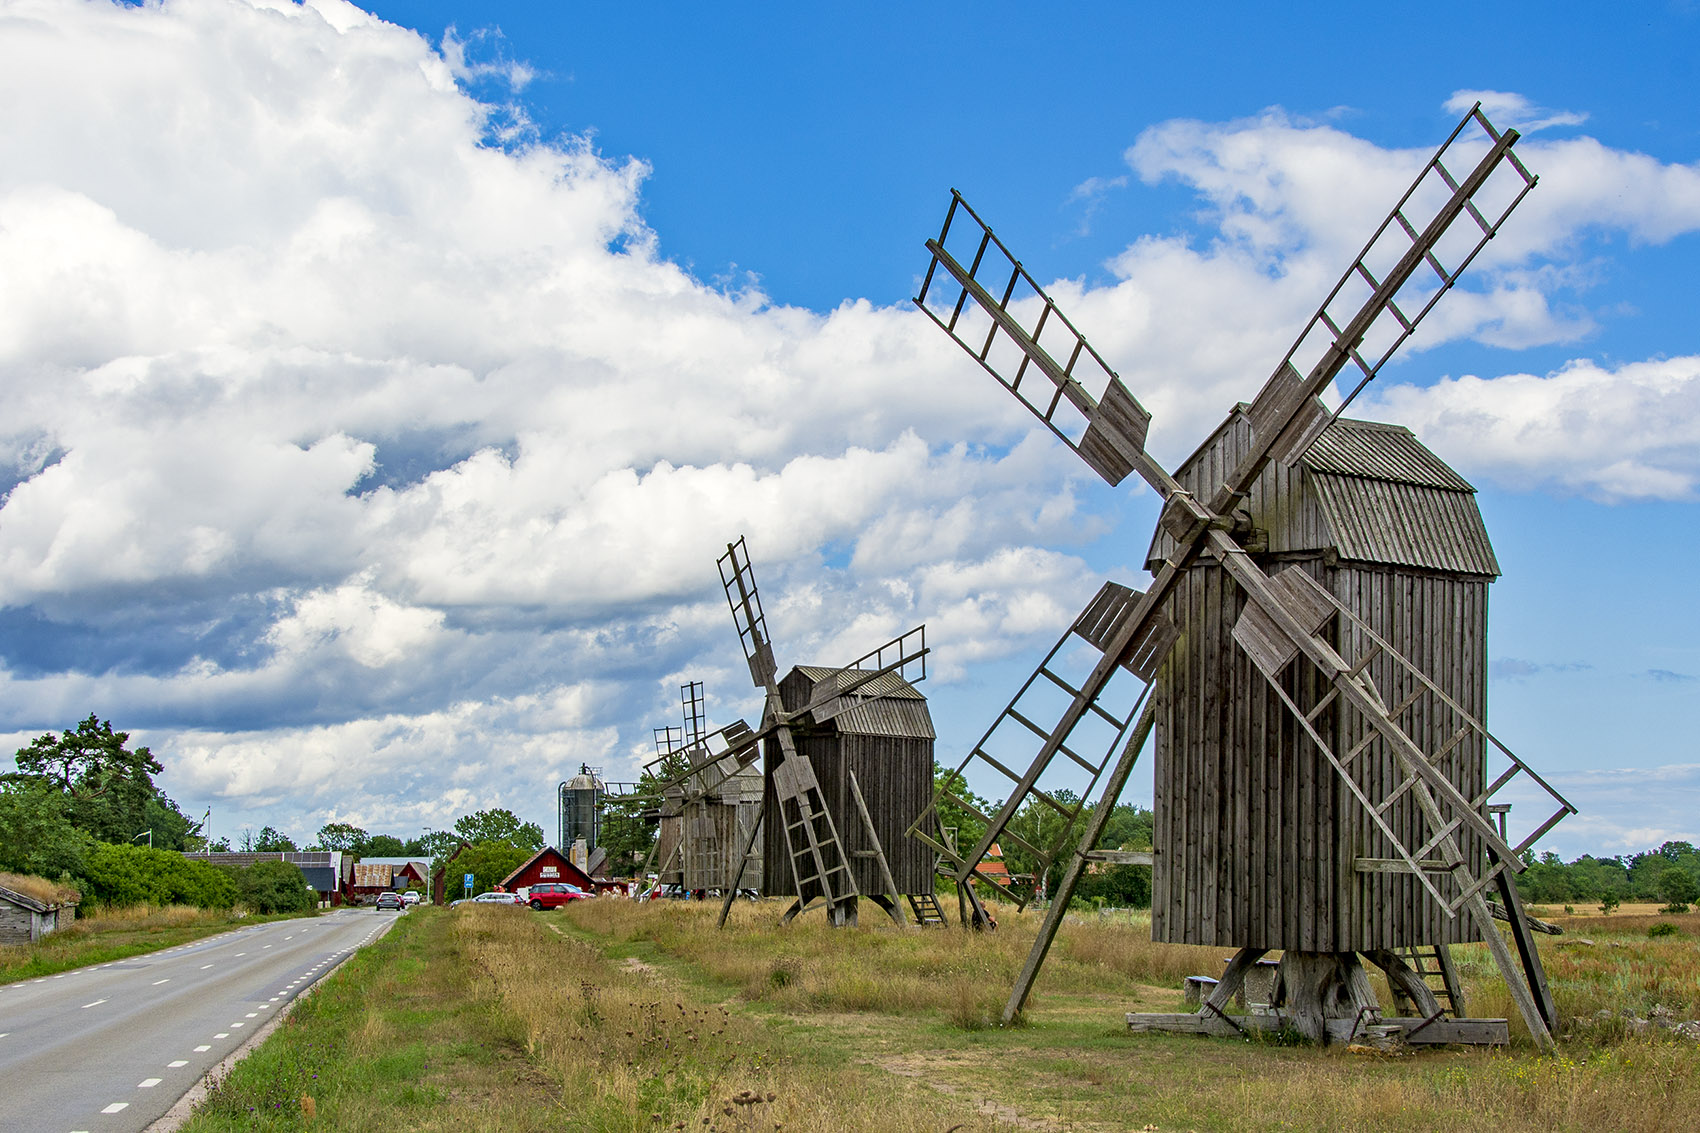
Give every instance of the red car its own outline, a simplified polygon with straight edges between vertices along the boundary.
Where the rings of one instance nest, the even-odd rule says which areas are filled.
[[[537,910],[558,908],[574,900],[589,899],[593,896],[578,887],[565,883],[539,883],[528,887],[527,902],[532,910]]]

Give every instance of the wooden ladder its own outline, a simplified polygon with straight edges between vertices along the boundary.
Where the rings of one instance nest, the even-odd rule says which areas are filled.
[[[805,909],[818,897],[825,902],[832,925],[847,924],[854,915],[855,901],[859,893],[831,815],[827,810],[811,766],[805,759],[793,757],[782,762],[772,775],[798,899],[792,915]]]
[[[917,925],[924,927],[929,926],[943,926],[947,924],[942,907],[933,893],[906,894],[908,903],[914,914]]]
[[[1464,999],[1457,972],[1446,944],[1429,944],[1398,949],[1397,953],[1428,986],[1447,1016],[1453,1018],[1465,1018]],[[1414,1008],[1410,1001],[1396,986],[1393,991],[1396,1007],[1401,1013],[1408,1013]]]

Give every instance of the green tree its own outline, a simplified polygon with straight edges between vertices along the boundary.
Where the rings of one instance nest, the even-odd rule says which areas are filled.
[[[252,839],[250,849],[256,852],[295,852],[298,848],[294,841],[287,835],[267,824]]]
[[[1668,902],[1663,911],[1674,913],[1686,913],[1689,906],[1700,899],[1700,884],[1681,865],[1667,865],[1660,877],[1661,896]]]
[[[144,903],[193,905],[204,908],[228,908],[237,898],[237,884],[227,873],[204,862],[186,860],[181,853],[133,845],[99,844],[88,854],[84,875],[87,882],[84,895],[106,906],[124,906]]]
[[[198,839],[201,824],[183,814],[176,803],[168,797],[158,791],[145,802],[141,828],[150,831],[152,835],[151,844],[156,848],[183,851],[190,849],[190,841]]]
[[[431,860],[434,868],[460,845],[463,840],[450,831],[427,831],[422,835],[407,841],[401,853]]]
[[[303,912],[311,910],[316,905],[316,896],[307,883],[303,871],[291,862],[268,860],[257,862],[236,872],[236,886],[242,902],[257,913]]]
[[[492,808],[465,815],[455,821],[454,830],[459,839],[470,843],[491,842],[504,842],[516,847],[535,852],[543,847],[543,830],[538,824],[523,822],[511,811],[501,808]]]
[[[369,836],[366,830],[352,824],[340,822],[332,822],[321,825],[316,835],[316,845],[327,851],[361,852]]]
[[[455,857],[445,883],[446,894],[450,899],[463,893],[461,876],[469,872],[474,875],[474,894],[489,891],[531,857],[533,852],[504,841],[485,841],[471,844]]]
[[[11,783],[30,783],[58,790],[69,802],[69,817],[76,827],[102,842],[125,842],[147,827],[147,803],[159,795],[151,777],[164,769],[147,747],[128,748],[129,733],[113,731],[111,724],[92,714],[75,728],[58,735],[45,732],[15,754],[17,770],[0,777]]]
[[[406,844],[398,837],[386,834],[370,836],[359,851],[362,856],[371,857],[390,857],[403,856],[407,854]]]
[[[659,832],[659,821],[654,815],[661,796],[662,779],[645,770],[641,775],[635,791],[629,794],[604,796],[601,829],[601,844],[607,853],[610,871],[613,876],[626,876],[635,872],[649,853]]]
[[[87,857],[96,845],[95,839],[73,825],[69,800],[58,790],[46,784],[27,781],[0,783],[0,869],[57,879],[67,874],[77,878],[84,875]]]
[[[959,772],[944,768],[935,761],[934,772],[935,796],[940,799],[936,815],[942,833],[954,830],[955,843],[962,852],[969,852],[984,832],[986,823],[974,813],[993,814],[991,803],[968,788],[965,778]],[[945,798],[945,792],[954,797]]]

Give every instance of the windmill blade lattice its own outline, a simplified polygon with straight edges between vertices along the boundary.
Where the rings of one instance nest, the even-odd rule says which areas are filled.
[[[1008,781],[1008,794],[995,814],[987,815],[948,788],[941,789],[908,831],[951,863],[957,882],[966,883],[984,860],[994,842],[1008,842],[1036,860],[1035,878],[1041,877],[1067,845],[1092,793],[1144,702],[1159,663],[1176,637],[1174,626],[1160,615],[1149,622],[1145,633],[1112,656],[1105,651],[1136,606],[1140,593],[1108,581],[1062,636],[946,782],[965,782],[985,770]],[[987,825],[972,848],[926,832],[942,804],[963,809]],[[1092,648],[1112,678],[1089,697],[1072,682],[1088,683],[1069,671],[1067,664],[1082,643]],[[1011,821],[1032,801],[1044,807],[1061,820],[1038,845],[1008,829]],[[1023,906],[1033,893],[1011,893]]]

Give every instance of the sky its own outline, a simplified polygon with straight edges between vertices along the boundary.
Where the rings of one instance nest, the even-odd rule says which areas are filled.
[[[1567,858],[1700,840],[1700,645],[1691,562],[1700,530],[1700,114],[1700,4],[1436,4],[1369,18],[1361,7],[1080,5],[1038,17],[1030,6],[683,6],[289,2],[0,0],[0,274],[0,742],[14,747],[96,712],[159,754],[164,789],[220,837],[271,824],[304,839],[332,819],[406,836],[493,805],[555,830],[554,787],[585,763],[628,781],[678,714],[680,683],[703,680],[712,725],[759,712],[713,565],[730,541],[746,535],[781,665],[844,663],[924,621],[941,761],[956,763],[1106,577],[1139,587],[1156,497],[1102,484],[911,305],[953,186],[962,191],[1154,415],[1150,449],[1172,466],[1261,383],[1405,184],[1473,102],[1525,136],[1516,149],[1541,183],[1352,413],[1406,425],[1473,483],[1504,573],[1492,591],[1490,728],[1581,808],[1541,844]],[[1124,797],[1150,803],[1148,764]]]

